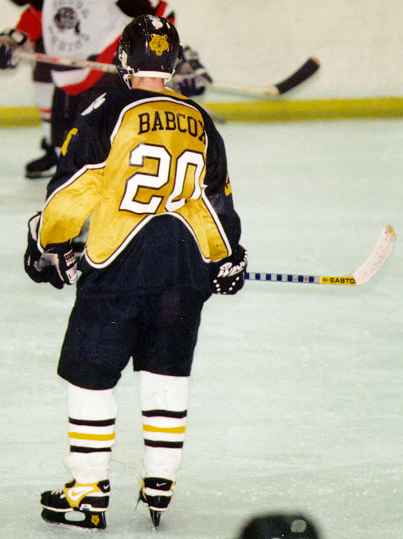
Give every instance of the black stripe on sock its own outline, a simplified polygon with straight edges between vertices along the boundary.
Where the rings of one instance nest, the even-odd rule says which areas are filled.
[[[77,453],[90,453],[107,452],[111,452],[111,448],[110,447],[100,448],[95,448],[76,446],[70,446],[70,452]]]
[[[179,418],[185,418],[187,415],[187,410],[181,411],[158,410],[148,410],[146,411],[142,411],[142,415],[145,417],[158,417]]]
[[[183,448],[184,443],[182,442],[175,442],[161,441],[157,441],[145,439],[144,444],[149,447],[160,448],[172,448],[179,449]]]
[[[99,420],[80,420],[72,418],[68,418],[69,422],[74,425],[88,426],[95,427],[102,427],[111,426],[115,424],[115,419]]]

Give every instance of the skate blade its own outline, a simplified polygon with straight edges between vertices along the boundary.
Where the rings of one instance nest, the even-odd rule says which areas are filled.
[[[160,525],[160,521],[162,513],[161,511],[156,511],[151,509],[149,510],[152,523],[154,529],[158,529]]]
[[[162,514],[165,511],[157,511],[148,507],[149,513],[151,520],[153,530],[157,530],[159,527]],[[145,505],[148,506],[147,502],[142,498],[140,493],[135,508],[137,512],[140,502]]]
[[[93,512],[71,511],[65,512],[57,512],[44,508],[43,509],[41,515],[42,519],[48,523],[61,527],[83,531],[98,531],[106,529],[106,520],[104,512],[95,513]]]

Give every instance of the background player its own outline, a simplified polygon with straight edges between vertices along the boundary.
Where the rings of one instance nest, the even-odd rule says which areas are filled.
[[[247,262],[245,250],[240,246],[240,220],[234,209],[223,141],[209,116],[198,104],[164,87],[175,68],[179,51],[179,40],[175,27],[164,19],[148,15],[137,18],[125,28],[119,50],[119,71],[126,85],[101,95],[85,110],[65,141],[59,167],[42,214],[30,218],[25,270],[35,282],[50,282],[58,288],[76,281],[77,263],[70,243],[90,216],[89,233],[76,300],[69,322],[59,362],[58,374],[67,381],[70,453],[67,461],[74,479],[59,491],[47,491],[42,494],[43,518],[48,521],[89,528],[104,528],[110,492],[109,471],[115,434],[116,407],[113,390],[131,357],[135,371],[139,370],[144,437],[144,478],[138,498],[148,506],[155,528],[170,503],[182,455],[188,406],[189,379],[203,305],[212,293],[233,294],[242,289]],[[82,512],[84,521],[69,520],[67,514],[73,510]]]
[[[51,68],[48,64],[40,63],[36,63],[33,69],[32,76],[35,92],[35,99],[40,115],[43,133],[41,143],[41,147],[45,152],[43,156],[28,163],[25,168],[25,176],[30,179],[51,177],[55,173],[57,160],[57,155],[55,150],[51,143],[51,138],[50,134],[51,126],[51,114],[54,86],[51,74]],[[31,31],[31,36],[36,38],[33,31],[36,24],[34,12],[30,10],[25,10],[20,19],[15,30],[28,35]],[[39,1],[15,0],[11,0],[15,5],[23,7],[29,4],[34,7],[39,5]],[[40,37],[34,40],[34,48],[35,52],[44,52],[43,41]]]
[[[10,37],[16,46],[26,47],[31,43],[40,51],[43,43],[45,52],[50,55],[85,58],[111,64],[114,60],[122,28],[133,18],[141,14],[152,14],[166,17],[173,23],[175,16],[169,8],[168,2],[143,0],[119,0],[115,2],[108,0],[86,0],[85,4],[66,0],[62,6],[55,0],[33,0],[29,2],[20,2],[30,6],[23,12],[15,30],[4,31],[2,35]],[[52,77],[55,84],[51,107],[45,104],[42,108],[51,114],[51,141],[45,138],[42,145],[46,152],[45,157],[26,166],[26,176],[32,178],[50,176],[54,173],[55,150],[60,148],[66,134],[77,116],[97,95],[118,84],[116,76],[94,71],[52,66]],[[175,88],[188,96],[201,95],[212,81],[210,76],[200,62],[197,53],[189,47],[185,47],[179,62],[177,79],[172,82]],[[0,49],[0,69],[15,67],[15,61],[12,54],[13,48],[4,44]],[[35,72],[41,79],[45,76],[46,68],[37,67]]]

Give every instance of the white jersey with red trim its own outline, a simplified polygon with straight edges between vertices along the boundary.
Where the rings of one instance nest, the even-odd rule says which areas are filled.
[[[65,56],[73,58],[87,58],[91,56],[98,56],[113,45],[119,37],[124,27],[130,22],[131,18],[125,15],[116,5],[116,0],[45,0],[42,9],[42,30],[46,53],[55,56]],[[88,69],[75,69],[64,71],[53,71],[52,75],[56,85],[62,87],[78,85],[87,78],[90,72]]]

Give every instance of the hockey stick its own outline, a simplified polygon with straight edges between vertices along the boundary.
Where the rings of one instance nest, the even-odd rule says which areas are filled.
[[[281,82],[261,88],[246,87],[227,84],[214,84],[210,90],[220,93],[237,95],[247,97],[260,98],[258,99],[274,97],[286,93],[307,80],[319,69],[320,65],[319,59],[315,57],[311,57],[299,68],[292,74]]]
[[[246,274],[246,279],[253,281],[265,281],[286,283],[331,285],[354,286],[367,283],[382,267],[392,252],[396,238],[396,233],[394,229],[390,224],[383,228],[382,232],[373,249],[367,258],[361,265],[361,266],[350,275],[342,276],[315,276],[303,274],[258,273],[254,272],[250,272]]]
[[[116,65],[81,59],[76,59],[64,57],[52,56],[42,53],[28,52],[17,49],[13,52],[17,58],[25,60],[54,65],[58,65],[67,66],[75,68],[81,68],[101,71],[107,73],[117,74]]]
[[[219,84],[212,85],[211,90],[220,93],[233,94],[248,97],[261,98],[274,97],[285,93],[302,83],[313,75],[320,68],[320,61],[316,58],[309,58],[299,69],[290,76],[282,81],[264,88],[256,88]],[[55,65],[60,65],[86,69],[97,70],[108,73],[117,73],[116,65],[104,63],[94,61],[47,55],[43,53],[31,52],[24,51],[17,48],[14,52],[15,56],[20,59]],[[9,39],[2,38],[0,43],[9,43]]]

